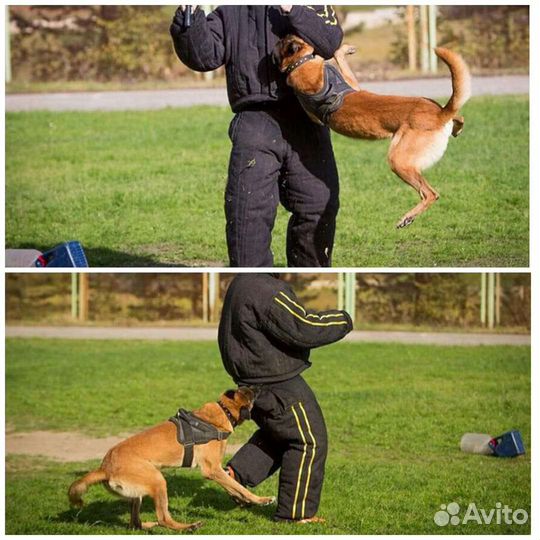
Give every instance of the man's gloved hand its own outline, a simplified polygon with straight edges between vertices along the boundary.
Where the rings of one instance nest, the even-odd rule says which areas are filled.
[[[182,33],[186,28],[186,19],[185,12],[188,5],[180,5],[177,9],[174,16],[173,21],[173,26],[176,34]],[[197,5],[190,5],[191,11],[193,14],[199,6]]]

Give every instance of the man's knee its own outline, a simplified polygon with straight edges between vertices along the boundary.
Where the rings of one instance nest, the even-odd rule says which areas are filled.
[[[284,207],[294,215],[305,220],[320,221],[320,220],[329,221],[335,220],[339,212],[340,206],[339,190],[328,189],[323,186],[314,186],[311,192],[299,195],[295,192],[290,193],[286,192],[281,192],[281,201]]]
[[[246,484],[239,473],[233,467],[230,462],[225,466],[224,470],[226,474],[239,483],[244,486],[246,486]]]

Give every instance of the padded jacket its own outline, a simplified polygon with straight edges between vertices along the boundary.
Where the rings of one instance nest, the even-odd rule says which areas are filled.
[[[348,312],[336,310],[317,312],[304,308],[288,284],[270,274],[238,274],[232,281],[225,298],[219,327],[218,340],[223,363],[226,370],[237,384],[268,384],[288,380],[302,372],[311,365],[309,358],[311,349],[339,341],[354,328]]]
[[[294,6],[287,15],[278,6],[250,5],[230,5],[219,7],[206,17],[200,7],[194,11],[191,25],[188,29],[184,28],[184,13],[180,8],[176,11],[170,29],[176,53],[182,62],[195,71],[211,71],[225,65],[229,101],[234,113],[261,104],[294,99],[293,91],[286,83],[286,78],[272,61],[272,52],[278,40],[290,33],[294,33],[315,47],[315,53],[327,59],[332,57],[342,42],[343,35],[332,6]]]

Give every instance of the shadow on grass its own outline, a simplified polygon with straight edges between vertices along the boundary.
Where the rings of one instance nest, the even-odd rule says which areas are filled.
[[[116,500],[108,500],[93,502],[89,504],[85,504],[82,509],[70,508],[60,513],[56,516],[50,518],[50,521],[60,523],[77,524],[85,526],[89,526],[102,525],[127,529],[129,524],[129,503],[120,499]]]
[[[227,512],[239,507],[220,486],[201,478],[193,478],[178,476],[166,476],[167,481],[169,500],[169,509],[173,518],[179,521],[184,520],[188,522],[216,518],[215,511]],[[118,498],[96,501],[86,504],[81,509],[70,508],[51,518],[50,520],[58,523],[77,524],[84,526],[93,526],[97,525],[106,526],[128,530],[129,523],[130,505],[129,501]],[[274,507],[247,506],[243,508],[260,516],[270,519],[274,511]],[[154,503],[150,497],[144,497],[141,512],[148,512],[155,515]],[[183,497],[192,497],[185,505],[173,499],[178,496]]]
[[[127,253],[106,248],[100,247],[88,247],[83,244],[83,248],[87,258],[89,266],[94,268],[99,267],[188,267],[184,264],[174,263],[165,263],[152,256],[141,254]],[[62,244],[64,241],[62,240],[46,246],[26,243],[20,244],[16,246],[6,246],[6,248],[15,249],[35,249],[44,252],[49,250],[58,245]]]

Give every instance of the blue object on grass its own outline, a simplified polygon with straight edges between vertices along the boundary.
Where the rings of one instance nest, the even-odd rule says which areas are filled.
[[[493,451],[495,456],[502,457],[515,457],[525,453],[525,450],[521,434],[518,430],[512,430],[492,439],[489,444]]]
[[[36,259],[35,264],[36,267],[60,267],[64,268],[73,267],[87,267],[89,266],[83,249],[80,243],[76,241],[71,241],[60,245],[44,253]]]

